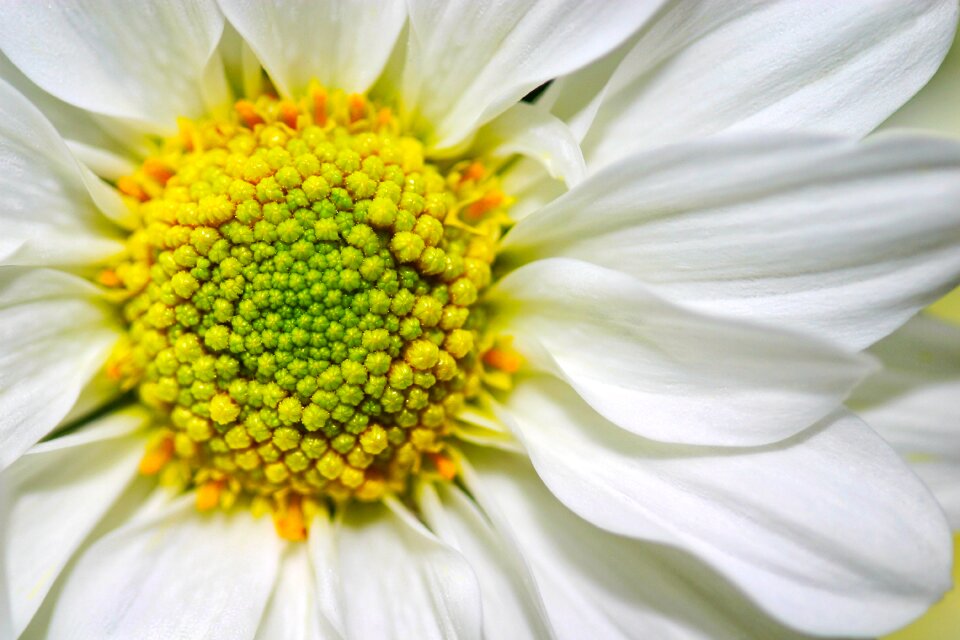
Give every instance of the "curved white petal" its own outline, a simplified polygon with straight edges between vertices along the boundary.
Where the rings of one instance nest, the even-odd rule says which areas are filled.
[[[577,260],[553,259],[534,261],[505,276],[490,294],[492,302],[501,304],[496,317],[503,330],[516,338],[518,347],[537,367],[565,378],[598,412],[629,431],[660,441],[723,445],[765,444],[783,439],[803,430],[835,409],[872,367],[871,361],[814,339],[772,328],[703,315],[670,303],[636,279],[622,273]]]
[[[955,37],[953,44],[942,65],[928,84],[906,104],[881,125],[881,129],[900,127],[929,129],[950,134],[956,136],[960,136],[960,111],[955,107],[960,101],[960,37]]]
[[[381,638],[385,640],[448,638],[479,639],[481,635],[481,600],[477,580],[469,565],[459,553],[440,541],[399,504],[395,503],[388,509],[352,505],[337,529],[336,534],[347,638]]]
[[[307,544],[309,556],[313,569],[314,596],[313,601],[318,613],[318,624],[325,640],[340,640],[346,638],[344,619],[343,591],[340,585],[340,573],[335,532],[333,524],[326,513],[317,516],[312,522]]]
[[[9,493],[8,502],[0,520],[6,530],[4,550],[12,596],[13,624],[16,636],[25,629],[63,568],[83,541],[136,475],[138,462],[143,452],[143,439],[131,434],[149,419],[145,412],[126,410],[108,415],[69,435],[35,446],[0,476]]]
[[[322,633],[317,610],[314,601],[315,594],[309,555],[305,544],[292,544],[284,550],[276,584],[255,636],[255,640],[325,640],[330,637]]]
[[[9,574],[5,554],[0,554],[0,637],[7,638],[16,638],[13,619],[11,590],[8,578]],[[0,512],[7,512],[9,497],[5,485],[0,481]],[[6,549],[7,539],[5,527],[0,527],[0,549]]]
[[[596,73],[585,71],[559,85],[548,99],[559,101],[556,112],[581,133],[585,158],[591,174],[633,152],[728,130],[768,130],[801,129],[861,136],[868,133],[902,105],[931,78],[949,48],[957,23],[957,3],[952,0],[876,0],[867,7],[857,2],[816,3],[787,0],[756,2],[724,2],[673,0],[636,39],[631,51],[613,54],[622,59],[598,93]],[[611,67],[608,60],[600,62],[600,73]]]
[[[680,447],[645,441],[606,422],[558,381],[543,377],[521,381],[509,398],[505,416],[522,437],[537,470],[551,491],[575,512],[597,525],[619,534],[677,545],[707,562],[767,611],[788,625],[815,634],[871,636],[891,631],[917,616],[949,588],[952,546],[949,530],[936,501],[889,447],[856,417],[839,411],[805,434],[775,446],[747,449]]]
[[[83,265],[101,260],[121,250],[116,228],[97,211],[97,207],[117,219],[126,211],[118,196],[84,167],[80,166],[55,129],[33,105],[11,86],[0,80],[0,168],[0,220],[4,228],[0,242],[0,265]]]
[[[80,278],[57,271],[0,267],[0,470],[6,467],[28,448],[43,437],[67,415],[82,390],[105,360],[119,333],[114,326],[113,312],[98,300],[98,289]]]
[[[228,20],[224,25],[224,31],[218,49],[223,60],[224,70],[230,84],[236,94],[249,98],[255,98],[261,94],[264,83],[262,66],[250,46],[236,30]]]
[[[410,32],[400,89],[402,106],[425,128],[430,146],[441,150],[454,147],[470,137],[477,128],[498,115],[542,83],[586,65],[611,50],[642,25],[660,4],[662,0],[641,0],[626,2],[583,3],[576,0],[502,0],[480,3],[469,0],[409,0]]]
[[[472,447],[465,452],[470,463],[463,474],[470,491],[490,519],[496,534],[508,535],[531,568],[558,638],[573,640],[588,638],[626,640],[636,638],[661,638],[678,640],[730,638],[763,640],[800,637],[763,614],[728,582],[690,555],[669,547],[627,538],[596,528],[563,506],[547,489],[524,457]]]
[[[847,404],[904,455],[919,454],[948,457],[960,464],[960,327],[924,314],[916,317],[890,336],[872,347],[870,352],[880,360],[882,368],[857,388]]]
[[[268,518],[255,519],[245,510],[229,516],[224,514],[204,515],[197,513],[191,498],[187,497],[168,505],[153,517],[135,519],[103,537],[85,551],[66,579],[50,624],[50,637],[61,638],[145,639],[202,638],[230,640],[254,636],[276,578],[281,554],[281,542]]]
[[[926,460],[914,462],[910,465],[931,491],[943,509],[951,526],[954,531],[960,530],[960,461],[953,459],[948,460]]]
[[[485,638],[552,638],[556,637],[549,621],[532,575],[514,541],[509,537],[495,530],[475,504],[458,488],[445,483],[440,485],[423,484],[419,489],[417,502],[432,531],[442,540],[463,554],[477,576],[483,603],[483,630]]]
[[[267,2],[256,0],[218,0],[227,18],[250,45],[282,94],[286,96],[299,96],[306,90],[311,80],[317,79],[326,86],[360,94],[369,89],[381,72],[405,22],[406,14],[403,0],[390,0],[375,3],[362,0],[271,0]]]
[[[900,452],[932,491],[946,512],[953,528],[960,529],[960,326],[926,315],[921,315],[914,318],[900,329],[870,349],[884,366],[856,390],[848,402],[874,429]]]
[[[36,84],[49,93],[70,104],[95,113],[121,118],[152,132],[173,133],[177,116],[199,116],[212,107],[225,106],[229,94],[219,57],[214,54],[223,28],[223,18],[213,0],[194,0],[190,2],[150,2],[146,0],[132,0],[123,4],[122,10],[108,0],[87,0],[83,2],[61,3],[10,2],[0,4],[0,49]]]
[[[518,103],[483,127],[478,134],[478,144],[474,151],[478,155],[502,158],[518,155],[534,160],[554,179],[562,181],[569,187],[579,183],[585,175],[585,167],[582,155],[576,139],[564,123],[547,112],[527,103]]]
[[[792,135],[765,135],[696,142],[636,155],[592,177],[540,211],[520,221],[504,240],[504,250],[516,260],[565,255],[625,271],[656,287],[666,296],[701,310],[816,333],[858,350],[883,337],[960,281],[960,144],[937,138],[885,135],[863,143],[828,138]]]
[[[137,143],[139,137],[132,131],[118,131],[119,123],[109,123],[95,115],[66,103],[40,89],[22,74],[4,55],[0,52],[0,78],[9,83],[42,112],[65,140],[75,155],[101,177],[112,179],[133,173],[137,166],[132,158],[138,151]]]

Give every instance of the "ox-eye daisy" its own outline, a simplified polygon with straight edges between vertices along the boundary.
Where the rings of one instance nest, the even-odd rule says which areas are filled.
[[[960,274],[960,146],[927,137],[884,137],[861,144],[835,135],[863,136],[909,98],[935,71],[956,28],[956,1],[837,3],[549,2],[224,2],[6,3],[0,7],[0,220],[0,464],[4,469],[5,633],[63,638],[432,637],[789,637],[794,631],[855,636],[880,634],[917,616],[949,586],[950,534],[934,499],[888,447],[841,403],[873,365],[859,353],[954,283]],[[556,79],[535,105],[518,103],[525,93]]]

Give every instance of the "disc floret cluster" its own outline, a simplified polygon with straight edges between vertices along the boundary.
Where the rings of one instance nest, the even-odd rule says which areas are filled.
[[[138,223],[122,260],[101,274],[101,282],[122,291],[128,334],[109,362],[108,375],[136,391],[156,415],[156,427],[140,470],[159,474],[164,483],[196,488],[199,508],[230,507],[238,498],[288,511],[304,499],[373,500],[404,489],[411,474],[443,462],[444,438],[454,415],[481,392],[484,354],[494,341],[484,330],[486,310],[477,301],[490,283],[495,244],[505,223],[503,196],[482,164],[464,161],[443,170],[425,161],[421,142],[401,133],[396,117],[363,97],[316,88],[299,103],[269,97],[239,102],[230,118],[181,122],[181,132],[117,186],[136,203]]]

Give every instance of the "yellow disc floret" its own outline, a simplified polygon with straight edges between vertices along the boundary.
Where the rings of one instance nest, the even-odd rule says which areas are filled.
[[[108,365],[108,374],[129,387],[137,386],[141,400],[155,410],[157,428],[140,469],[169,483],[196,489],[198,508],[228,507],[238,499],[269,502],[288,533],[302,530],[304,500],[376,500],[386,492],[400,492],[426,461],[443,476],[450,475],[450,461],[441,454],[452,417],[477,395],[494,339],[486,334],[484,310],[476,301],[490,283],[495,244],[505,223],[504,197],[481,163],[459,163],[445,171],[426,161],[419,140],[402,134],[393,115],[364,98],[316,89],[298,103],[269,97],[239,102],[231,119],[181,122],[181,135],[171,139],[133,175],[118,181],[118,187],[135,201],[140,225],[129,237],[125,258],[99,276],[102,284],[124,290],[128,334]]]

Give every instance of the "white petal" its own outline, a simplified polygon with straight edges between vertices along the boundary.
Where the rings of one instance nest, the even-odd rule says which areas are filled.
[[[85,168],[80,166],[54,128],[33,105],[8,84],[0,80],[0,167],[0,220],[4,226],[0,241],[0,264],[59,265],[80,265],[95,262],[118,252],[123,246],[116,240],[117,230],[97,210],[97,204],[109,214],[119,218],[125,210],[119,198]]]
[[[484,638],[550,638],[555,637],[531,573],[512,539],[494,530],[475,504],[460,489],[445,483],[438,486],[425,484],[420,487],[418,503],[430,527],[439,538],[463,554],[477,575],[481,593],[484,615],[483,624]]]
[[[590,101],[597,91],[585,92],[582,84],[597,85],[586,73],[556,90],[578,96],[550,96],[561,101],[559,115],[569,119],[584,135],[582,142],[589,170],[594,172],[633,152],[728,130],[768,130],[801,129],[864,136],[909,99],[933,75],[948,49],[956,27],[957,5],[953,0],[877,0],[866,9],[857,2],[815,3],[787,1],[745,3],[673,1],[667,6],[638,38],[601,91],[601,102]],[[568,104],[579,100],[579,111]]]
[[[326,637],[321,633],[317,610],[314,603],[314,588],[309,556],[305,544],[292,544],[285,549],[280,567],[278,579],[256,634],[256,640],[319,640]]]
[[[932,138],[886,135],[864,143],[796,135],[765,135],[689,143],[634,156],[590,178],[542,210],[518,223],[505,240],[505,250],[524,260],[551,255],[579,258],[633,274],[673,299],[702,310],[817,333],[856,349],[868,346],[907,320],[913,313],[947,291],[960,276],[960,144]]]
[[[143,411],[119,411],[93,422],[76,432],[36,446],[4,472],[0,478],[9,490],[9,502],[0,520],[5,525],[7,542],[4,548],[12,592],[13,624],[17,635],[25,629],[63,568],[83,541],[136,475],[138,462],[143,452],[144,441],[131,433],[145,424],[148,417]]]
[[[911,466],[931,491],[945,512],[951,527],[954,531],[960,530],[960,461],[953,459],[937,461],[927,460],[912,463]]]
[[[0,48],[34,83],[61,100],[86,110],[127,120],[153,132],[174,132],[177,116],[200,116],[210,107],[224,105],[229,96],[220,60],[214,53],[223,28],[223,18],[213,0],[176,1],[159,3],[140,0],[125,2],[121,10],[108,0],[88,0],[82,3],[0,3]]]
[[[5,553],[0,553],[0,638],[16,638],[18,634],[14,632],[12,608],[12,599],[10,594],[9,573]],[[0,482],[0,513],[6,513],[9,508],[9,497],[7,488],[4,482]],[[7,549],[7,543],[6,526],[0,526],[0,549]]]
[[[454,147],[468,138],[480,126],[495,117],[540,84],[581,67],[602,56],[638,29],[660,4],[659,0],[598,3],[583,3],[576,0],[543,1],[531,0],[499,0],[482,4],[466,0],[410,0],[410,32],[401,90],[402,103],[428,128],[428,143],[439,149]]]
[[[883,129],[895,127],[924,128],[960,136],[960,111],[955,107],[960,101],[960,37],[955,37],[953,44],[942,65],[928,84],[904,106],[881,125]]]
[[[475,575],[461,555],[438,540],[401,506],[395,503],[391,509],[351,506],[337,531],[337,541],[347,637],[392,640],[443,638],[480,638],[481,621],[480,594]]]
[[[545,169],[552,178],[563,181],[568,187],[580,183],[585,173],[585,165],[577,141],[567,127],[560,120],[543,110],[526,103],[518,103],[483,127],[478,134],[478,144],[474,151],[478,155],[500,158],[508,158],[513,155],[521,155],[536,161]],[[519,195],[511,192],[512,197]]]
[[[610,639],[661,638],[689,640],[695,638],[782,639],[799,637],[763,614],[720,576],[686,553],[668,547],[619,536],[594,527],[564,507],[546,488],[524,457],[470,447],[466,454],[471,463],[465,470],[465,482],[499,533],[510,537],[532,569],[558,637],[571,640],[586,638]]]
[[[7,267],[0,269],[0,409],[0,470],[6,467],[28,448],[49,432],[68,413],[81,391],[104,361],[119,335],[113,324],[113,311],[97,299],[98,291],[83,279],[60,272]]]
[[[883,368],[861,385],[847,403],[903,455],[932,491],[946,512],[953,528],[960,529],[960,400],[960,326],[921,314],[870,350],[880,359]]]
[[[189,497],[171,504],[156,517],[135,519],[98,540],[83,555],[67,577],[51,622],[50,638],[152,639],[185,638],[234,639],[254,636],[276,578],[281,552],[280,541],[268,518],[255,519],[245,510],[230,516],[224,514],[200,515]]]
[[[311,80],[317,79],[326,86],[361,93],[369,89],[381,72],[405,22],[406,11],[402,0],[372,3],[361,0],[321,0],[317,1],[295,0],[220,0],[220,5],[228,19],[249,44],[267,70],[281,94],[288,96],[302,95]]]
[[[949,529],[933,497],[886,444],[855,416],[839,412],[806,433],[776,446],[747,449],[678,447],[649,442],[623,431],[596,415],[561,383],[548,377],[520,382],[509,398],[508,418],[523,439],[538,472],[554,494],[579,515],[615,533],[680,546],[707,562],[767,611],[791,627],[817,634],[871,636],[891,631],[919,615],[949,588],[952,545]]]
[[[93,114],[68,104],[47,93],[28,80],[4,55],[0,52],[0,78],[9,83],[41,111],[67,142],[76,155],[100,176],[111,179],[124,175],[132,174],[137,167],[130,157],[136,152],[138,136],[130,130],[124,135],[116,129],[118,123],[108,123]]]
[[[249,45],[229,22],[225,22],[223,35],[218,48],[223,59],[224,69],[231,86],[237,94],[249,98],[254,98],[261,95],[264,83],[262,66]]]
[[[518,347],[537,367],[565,378],[601,414],[626,429],[657,440],[698,444],[742,445],[775,442],[799,432],[834,410],[872,367],[869,361],[803,335],[702,315],[666,301],[641,282],[625,274],[575,260],[551,259],[532,262],[505,276],[491,293],[491,300],[502,305],[496,316],[504,331],[516,337]]]
[[[336,537],[333,526],[327,514],[320,514],[312,522],[308,539],[308,552],[313,569],[314,587],[314,602],[318,617],[318,624],[325,639],[339,639],[346,638],[344,618],[343,593],[340,584],[340,572],[338,563]]]
[[[903,454],[921,454],[950,457],[960,464],[960,326],[920,314],[899,330],[873,347],[870,351],[882,362],[882,368],[855,391],[847,404]]]

